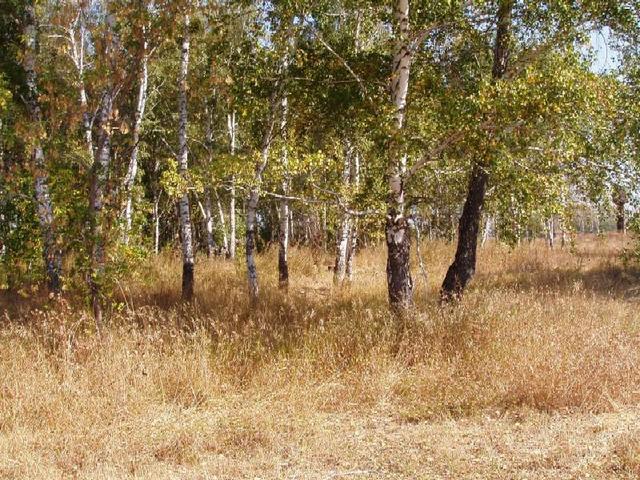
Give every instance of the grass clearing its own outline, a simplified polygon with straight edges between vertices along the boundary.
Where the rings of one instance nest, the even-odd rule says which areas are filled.
[[[275,251],[259,257],[263,296],[254,311],[247,308],[243,265],[201,258],[196,269],[197,302],[193,308],[178,307],[180,260],[167,254],[149,263],[144,278],[122,286],[122,307],[99,339],[87,314],[70,303],[53,310],[38,310],[5,296],[6,314],[0,332],[0,478],[391,478],[638,478],[640,466],[640,321],[637,271],[623,266],[618,256],[624,239],[615,235],[579,238],[574,251],[548,248],[540,241],[514,249],[489,243],[480,253],[478,275],[460,306],[438,307],[437,290],[452,255],[452,246],[442,243],[424,244],[429,283],[417,276],[417,312],[400,322],[387,312],[383,249],[368,249],[358,256],[355,282],[337,291],[332,285],[329,255],[293,249],[290,264],[292,282],[288,297],[277,290]]]

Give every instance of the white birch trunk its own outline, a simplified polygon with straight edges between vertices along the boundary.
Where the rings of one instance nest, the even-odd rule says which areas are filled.
[[[481,246],[484,246],[488,240],[491,236],[494,229],[494,224],[495,222],[493,216],[489,215],[486,218],[483,231],[481,243]]]
[[[216,246],[214,236],[214,229],[211,190],[210,186],[206,185],[204,190],[205,200],[204,207],[199,203],[203,216],[205,229],[207,236],[207,255],[210,259],[216,252]],[[205,143],[208,154],[208,165],[211,166],[213,162],[213,139],[212,116],[208,106],[205,107],[206,125]]]
[[[410,47],[409,20],[409,0],[397,0],[395,7],[395,27],[396,45],[393,60],[390,86],[391,100],[394,108],[393,129],[389,145],[388,182],[389,195],[386,228],[386,240],[388,249],[387,270],[387,279],[390,303],[393,309],[400,310],[408,308],[413,302],[413,285],[410,272],[410,249],[409,226],[405,215],[403,175],[406,169],[406,155],[403,151],[401,138],[403,134],[412,54]]]
[[[236,194],[235,177],[233,174],[230,180],[231,184],[230,191],[229,219],[230,227],[230,232],[228,256],[231,260],[235,259],[237,242],[236,237]],[[235,155],[236,145],[236,135],[237,127],[235,111],[227,116],[229,137],[230,139],[230,151],[231,155]]]
[[[268,162],[269,154],[274,134],[277,112],[281,104],[280,97],[283,77],[288,68],[289,58],[289,52],[286,52],[283,61],[280,73],[281,77],[278,81],[271,96],[269,114],[261,145],[261,154],[255,168],[254,181],[247,200],[246,213],[247,222],[246,231],[246,255],[247,273],[249,288],[249,297],[253,304],[257,301],[259,293],[258,275],[255,258],[256,252],[257,228],[257,210],[259,199],[260,188],[262,184],[263,174]]]
[[[226,223],[223,209],[219,194],[215,191],[218,214],[221,228],[223,236],[223,246],[224,254],[227,255],[229,254],[229,248],[227,232],[226,227]]]
[[[188,116],[187,93],[187,80],[189,61],[190,40],[189,33],[190,20],[187,14],[184,20],[184,30],[181,48],[178,103],[179,124],[178,133],[178,164],[180,176],[186,177],[188,172],[188,151],[187,136]],[[182,245],[183,268],[182,283],[182,298],[186,301],[191,301],[193,297],[194,287],[194,253],[190,212],[190,205],[188,192],[184,192],[178,203],[180,228]]]
[[[102,324],[103,309],[101,289],[105,266],[105,247],[106,241],[104,233],[103,217],[104,199],[107,178],[110,165],[111,153],[111,129],[110,122],[113,106],[113,96],[112,87],[108,86],[104,93],[99,119],[98,144],[92,170],[90,201],[90,210],[92,217],[91,225],[92,229],[91,236],[92,243],[91,260],[91,269],[89,282],[94,318],[99,329]]]
[[[214,235],[214,225],[212,211],[212,207],[211,192],[209,187],[207,187],[204,192],[205,196],[204,206],[199,201],[199,206],[203,216],[205,229],[207,236],[207,257],[210,258],[216,253],[216,247]]]
[[[78,76],[78,92],[82,115],[85,142],[90,158],[94,158],[94,148],[92,130],[92,119],[89,110],[86,91],[84,75],[85,67],[85,51],[86,37],[85,14],[83,5],[79,5],[79,10],[77,18],[77,26],[79,39],[76,38],[76,22],[73,23],[68,30],[71,49],[71,54]]]
[[[289,283],[288,254],[289,242],[289,231],[288,227],[289,211],[289,204],[288,200],[284,199],[280,202],[279,217],[279,253],[278,258],[279,288],[284,290],[288,289]],[[285,143],[282,150],[283,179],[282,184],[282,191],[284,196],[289,195],[288,166],[288,155],[286,142],[287,138],[286,131],[287,127],[288,99],[286,95],[282,98],[282,107],[281,130]]]
[[[37,215],[43,241],[43,256],[48,290],[53,294],[59,294],[61,290],[61,273],[62,265],[61,252],[57,245],[57,237],[54,218],[54,212],[49,190],[49,183],[42,144],[43,131],[42,114],[38,98],[37,73],[37,33],[35,11],[33,4],[29,3],[26,8],[25,42],[26,46],[23,59],[23,64],[26,76],[27,90],[26,103],[32,125],[35,131],[32,148],[32,158],[34,165],[35,197],[37,208]]]
[[[548,244],[549,248],[553,249],[555,245],[555,220],[553,216],[552,216],[548,219],[547,224],[547,230]]]
[[[300,243],[295,241],[294,219],[293,210],[289,208],[289,224],[288,222],[290,241],[292,243]]]
[[[263,137],[260,159],[256,165],[254,177],[254,184],[251,189],[247,200],[246,227],[246,259],[249,290],[249,295],[252,302],[257,301],[259,293],[259,288],[257,268],[255,259],[257,234],[257,210],[259,199],[259,189],[262,182],[263,174],[268,162],[268,159],[272,138],[275,120],[275,113],[272,109],[271,117]]]
[[[148,82],[148,43],[146,37],[146,30],[143,26],[142,33],[142,54],[138,93],[132,136],[133,145],[131,153],[127,172],[124,183],[126,198],[125,210],[124,214],[125,220],[123,239],[126,245],[129,241],[129,234],[132,226],[133,206],[133,189],[138,169],[138,160],[140,136],[147,98]]]
[[[344,280],[346,272],[347,259],[351,225],[351,219],[348,211],[343,211],[336,237],[336,254],[333,280],[336,285],[341,284]],[[350,174],[351,168],[351,160],[352,150],[351,146],[347,144],[344,149],[344,154],[342,178],[342,183],[345,190],[349,187]]]
[[[357,218],[353,218],[352,223],[347,257],[346,274],[346,278],[350,283],[353,279],[353,269],[357,247],[358,231],[358,222]],[[354,151],[353,161],[351,165],[350,181],[353,187],[357,189],[359,188],[360,180],[360,155],[358,151]]]
[[[153,213],[152,211],[154,230],[154,252],[157,256],[159,252],[160,234],[160,217],[159,210],[160,194],[156,194],[154,199],[153,206]]]

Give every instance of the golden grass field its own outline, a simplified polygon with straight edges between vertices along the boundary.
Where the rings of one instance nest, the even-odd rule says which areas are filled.
[[[491,243],[481,250],[478,273],[468,294],[458,306],[440,308],[436,295],[454,246],[442,243],[422,244],[429,280],[416,273],[417,311],[400,322],[387,311],[383,248],[371,248],[358,255],[355,281],[349,288],[333,289],[329,254],[293,249],[290,264],[292,283],[288,297],[277,290],[275,251],[260,257],[262,300],[253,311],[247,307],[243,264],[200,258],[196,269],[197,301],[194,307],[179,307],[180,261],[168,254],[152,259],[141,277],[119,285],[122,303],[99,338],[87,313],[70,304],[44,310],[5,294],[1,301],[5,311],[0,330],[0,478],[278,479],[640,479],[640,275],[620,260],[624,237],[612,235],[604,237],[580,237],[573,249],[549,249],[540,241],[513,249]]]

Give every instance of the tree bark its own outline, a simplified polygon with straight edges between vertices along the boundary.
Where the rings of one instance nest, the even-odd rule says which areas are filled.
[[[626,229],[626,225],[625,206],[628,200],[626,192],[620,187],[616,186],[613,193],[613,201],[616,211],[616,228],[619,233],[625,233]]]
[[[279,220],[279,232],[278,239],[279,247],[278,262],[279,288],[283,290],[288,290],[289,284],[288,252],[289,248],[289,231],[288,227],[289,209],[289,203],[287,199],[283,199],[280,203]],[[286,132],[287,128],[288,102],[286,94],[282,100],[281,104],[282,110],[281,127],[281,131],[284,141],[282,152],[283,175],[282,188],[282,192],[285,197],[289,195],[288,165],[287,136]]]
[[[237,242],[236,237],[236,194],[235,177],[233,174],[230,179],[231,184],[230,189],[229,220],[230,228],[228,258],[233,260],[235,259]],[[231,155],[235,155],[236,145],[236,136],[237,126],[235,112],[234,110],[227,118],[230,143],[230,151]]]
[[[355,256],[357,248],[358,232],[358,222],[357,218],[353,218],[351,228],[349,244],[348,249],[346,271],[346,278],[350,283],[353,279],[353,269],[355,260]],[[360,156],[358,151],[354,152],[353,161],[351,167],[351,185],[358,190],[360,182]]]
[[[485,220],[484,228],[483,230],[482,237],[481,246],[484,246],[488,239],[491,237],[495,222],[493,217],[491,216],[487,216]]]
[[[188,117],[187,94],[187,81],[190,43],[189,32],[189,16],[186,14],[184,22],[184,32],[182,41],[179,82],[178,109],[179,117],[178,142],[178,162],[179,172],[184,178],[188,175],[188,152],[187,135]],[[187,302],[193,300],[194,290],[194,255],[191,220],[190,215],[190,204],[188,192],[184,192],[179,201],[179,215],[182,246],[183,267],[182,282],[182,299]]]
[[[68,30],[71,47],[71,55],[78,75],[79,89],[79,99],[81,108],[85,142],[90,158],[94,158],[94,147],[92,129],[92,119],[89,111],[84,77],[85,63],[85,54],[86,32],[84,7],[81,3],[78,7],[77,21],[72,23]],[[76,28],[79,28],[79,41],[76,37]]]
[[[214,235],[214,226],[212,210],[212,206],[211,191],[210,187],[206,187],[204,194],[205,196],[203,209],[204,217],[205,228],[207,236],[207,257],[210,258],[216,253],[216,245]]]
[[[624,208],[624,204],[617,206],[616,225],[617,231],[620,233],[624,233],[626,230],[626,222]]]
[[[146,106],[148,83],[148,43],[146,37],[146,30],[143,26],[141,33],[142,37],[141,41],[142,45],[141,65],[139,77],[139,84],[134,123],[132,134],[132,140],[133,144],[126,176],[125,175],[124,186],[126,197],[125,210],[124,214],[125,220],[123,239],[126,245],[129,241],[129,234],[132,226],[133,206],[133,190],[138,169],[138,162],[139,146],[142,123]]]
[[[553,215],[548,219],[547,224],[547,228],[548,244],[549,248],[553,249],[555,245],[555,235],[556,237],[555,228],[555,219]]]
[[[343,283],[345,278],[347,265],[347,260],[349,249],[349,245],[351,230],[351,217],[348,211],[343,211],[336,237],[336,256],[335,260],[333,281],[335,285],[339,285]],[[351,162],[352,148],[348,141],[344,149],[344,156],[342,178],[342,183],[345,190],[349,189],[351,172]]]
[[[489,176],[485,166],[475,161],[469,180],[467,197],[458,225],[458,244],[454,260],[448,270],[440,291],[441,301],[448,301],[460,297],[474,274],[476,268],[477,240],[480,220]],[[512,9],[514,0],[501,0],[499,4],[496,19],[497,30],[494,47],[494,56],[492,72],[492,78],[494,82],[499,81],[506,73],[509,57],[509,47]]]
[[[272,106],[269,119],[263,136],[260,159],[256,165],[254,177],[254,185],[250,190],[247,201],[246,228],[246,256],[247,272],[249,288],[249,297],[252,302],[256,302],[259,294],[259,288],[257,268],[255,259],[257,232],[258,227],[257,222],[257,210],[259,199],[259,189],[262,182],[263,174],[268,162],[269,151],[271,146],[276,115],[274,105],[277,100],[275,93],[272,97]]]
[[[160,235],[160,219],[159,206],[160,196],[157,192],[154,196],[152,216],[154,228],[154,254],[158,255],[159,251]]]
[[[409,26],[409,0],[397,0],[395,7],[396,47],[392,65],[392,71],[390,87],[391,99],[395,110],[392,135],[389,144],[388,183],[389,191],[387,203],[387,212],[385,232],[387,248],[387,282],[390,305],[393,310],[400,311],[408,309],[413,303],[413,283],[410,270],[410,240],[409,225],[405,216],[404,189],[403,176],[406,170],[406,155],[403,151],[401,139],[403,133],[407,95],[408,94],[411,57]]]
[[[57,235],[55,226],[54,211],[49,188],[49,179],[47,174],[42,139],[44,133],[42,119],[42,114],[38,97],[37,58],[37,46],[38,40],[34,5],[30,1],[25,10],[25,40],[26,46],[23,59],[27,87],[26,104],[31,123],[35,130],[31,154],[34,166],[34,171],[36,210],[43,242],[43,255],[47,285],[49,292],[58,295],[61,291],[62,254],[57,245]]]
[[[441,291],[441,298],[446,301],[462,295],[463,291],[475,272],[479,223],[488,179],[488,175],[482,166],[476,163],[471,174],[467,196],[459,222],[458,233],[458,243],[454,261],[448,270]]]
[[[229,252],[229,243],[227,235],[226,227],[226,223],[223,209],[219,194],[216,189],[215,193],[219,219],[223,237],[223,250],[222,254],[228,256]]]
[[[108,85],[103,96],[103,101],[100,112],[97,150],[91,174],[90,209],[92,219],[91,224],[92,231],[91,236],[92,245],[91,250],[91,268],[89,280],[89,284],[93,313],[98,328],[102,327],[103,309],[102,284],[104,280],[105,260],[105,249],[106,241],[104,231],[104,221],[103,217],[104,199],[106,184],[111,157],[111,129],[110,122],[113,106],[113,94],[112,87]]]
[[[257,211],[260,188],[262,184],[263,174],[268,162],[269,153],[274,136],[274,132],[279,108],[281,107],[284,77],[288,69],[290,51],[286,51],[283,58],[279,73],[279,77],[271,95],[267,121],[261,144],[261,155],[255,166],[254,181],[247,198],[246,229],[246,247],[245,251],[249,289],[249,296],[252,303],[257,301],[259,293],[258,275],[255,258],[256,252],[257,226]]]

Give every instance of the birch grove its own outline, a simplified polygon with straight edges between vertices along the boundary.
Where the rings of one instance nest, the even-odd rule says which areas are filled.
[[[540,238],[550,248],[569,244],[576,231],[634,233],[637,165],[637,65],[635,0],[614,12],[604,0],[569,9],[547,1],[542,17],[534,4],[503,0],[476,3],[446,2],[428,7],[411,0],[375,2],[124,2],[89,0],[58,3],[13,2],[0,19],[7,47],[0,54],[0,163],[0,284],[21,291],[43,287],[55,297],[68,293],[84,298],[99,327],[119,308],[132,308],[121,279],[144,277],[145,265],[179,255],[182,267],[181,298],[195,307],[195,256],[208,267],[246,275],[246,304],[258,308],[261,288],[297,295],[299,269],[313,271],[330,296],[361,280],[358,267],[367,265],[370,251],[386,247],[386,287],[391,311],[402,314],[422,306],[423,293],[414,298],[413,272],[430,271],[430,241],[453,242],[456,249],[438,295],[441,302],[461,301],[476,272],[479,252],[497,242],[512,244]],[[583,41],[604,28],[620,53],[617,75],[597,70]],[[417,266],[411,262],[420,230],[423,234]],[[263,264],[274,270],[266,275],[258,271]],[[298,253],[309,260],[297,263]]]

